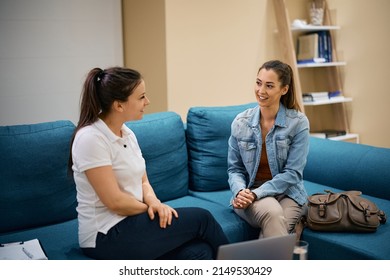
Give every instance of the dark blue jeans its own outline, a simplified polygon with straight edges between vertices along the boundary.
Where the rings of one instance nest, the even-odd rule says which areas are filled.
[[[202,208],[192,207],[185,208],[177,208],[179,219],[173,218],[172,224],[164,229],[160,228],[158,216],[152,221],[149,217],[147,213],[127,217],[108,231],[106,235],[102,233],[98,233],[96,241],[96,248],[82,248],[84,253],[88,256],[95,259],[136,259],[140,260],[161,259],[181,260],[186,259],[215,259],[219,245],[229,243],[221,227],[217,222],[209,211]]]

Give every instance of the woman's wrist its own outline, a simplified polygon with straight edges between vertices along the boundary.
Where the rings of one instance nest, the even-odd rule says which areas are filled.
[[[252,191],[251,190],[251,194],[253,197],[253,201],[257,200],[257,195]]]
[[[149,207],[151,205],[159,204],[162,202],[156,197],[148,197],[144,199],[145,204]]]

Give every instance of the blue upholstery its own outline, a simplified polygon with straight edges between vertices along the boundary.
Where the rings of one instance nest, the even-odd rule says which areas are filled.
[[[0,232],[5,232],[61,222],[75,218],[76,194],[74,182],[67,174],[67,165],[70,147],[70,140],[75,127],[69,120],[27,125],[5,126],[0,127],[0,152],[1,156],[0,167]]]
[[[194,191],[190,190],[189,192],[192,196],[216,203],[220,205],[225,207],[230,205],[230,201],[232,197],[232,193],[231,193],[230,189],[223,189],[225,190],[211,191],[207,192],[203,191]]]
[[[193,206],[201,207],[210,211],[221,226],[228,238],[230,242],[236,242],[251,239],[257,238],[259,234],[257,230],[251,227],[244,221],[235,214],[231,208],[214,203],[214,202],[195,197],[189,196],[184,197],[173,200],[166,202],[173,207],[185,207],[190,205]]]
[[[188,191],[188,165],[186,141],[183,123],[179,115],[173,112],[164,112],[145,115],[143,119],[139,121],[129,122],[125,124],[135,133],[142,152],[146,162],[147,171],[149,179],[156,193],[160,200],[165,201],[187,195]]]
[[[231,128],[231,124],[236,115],[246,109],[257,106],[255,102],[243,105],[218,107],[196,107],[190,108],[187,117],[187,126],[186,133],[189,157],[188,161],[190,174],[190,181],[189,185],[190,189],[197,191],[211,191],[229,189],[227,170],[227,162],[228,140]]]
[[[390,149],[381,148],[365,145],[356,145],[351,143],[311,137],[310,142],[310,150],[307,161],[307,165],[304,172],[304,179],[340,189],[345,190],[353,190],[357,189],[366,194],[390,200]]]
[[[69,142],[75,126],[69,121],[56,121],[48,123],[0,127],[0,152],[2,156],[0,165],[0,243],[12,242],[37,238],[41,241],[49,259],[87,259],[78,246],[78,230],[76,208],[76,194],[74,182],[67,175],[67,164],[69,153]],[[185,125],[179,115],[173,112],[164,112],[145,115],[143,120],[125,123],[135,132],[145,160],[149,179],[159,198],[174,207],[196,206],[208,209],[221,225],[229,240],[235,242],[257,238],[260,230],[252,228],[235,214],[229,204],[231,195],[227,182],[227,141],[230,134],[230,123],[239,112],[256,105],[252,103],[238,106],[212,107],[194,107],[189,110]],[[304,171],[305,186],[309,194],[323,192],[326,188],[335,191],[355,189],[362,191],[365,196],[375,202],[379,208],[390,214],[390,149],[321,139],[311,138],[307,165]],[[376,233],[322,233],[305,229],[302,238],[310,243],[309,252],[309,259],[390,259],[390,236],[389,223],[380,226]]]
[[[41,226],[40,227],[22,230],[15,232],[11,232],[7,234],[0,234],[0,243],[4,243],[28,240],[36,238],[39,239],[46,254],[49,260],[77,260],[90,259],[84,255],[78,245],[78,223],[76,218],[71,220],[51,225]]]

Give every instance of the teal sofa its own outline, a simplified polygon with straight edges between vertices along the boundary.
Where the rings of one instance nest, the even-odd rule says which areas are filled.
[[[73,123],[67,120],[44,123],[0,127],[0,224],[0,243],[12,242],[39,238],[49,259],[87,259],[82,253],[78,245],[78,231],[76,207],[76,194],[74,182],[67,174],[67,162],[69,154],[69,142],[75,127]],[[196,206],[208,209],[220,223],[230,242],[236,242],[258,238],[259,230],[251,227],[236,215],[228,205],[231,195],[227,181],[227,141],[230,134],[230,125],[234,117],[240,112],[257,104],[252,103],[236,106],[206,107],[191,107],[184,122],[179,115],[173,112],[165,112],[148,114],[140,121],[126,123],[136,134],[146,162],[149,179],[160,199],[173,207]],[[385,213],[390,213],[390,149],[312,138],[307,165],[304,173],[305,185],[309,194],[329,189],[336,191],[341,190],[357,189],[362,191],[364,195],[373,200]],[[390,259],[390,234],[389,225],[385,224],[379,228],[377,232],[368,234],[352,233],[323,233],[304,230],[302,238],[310,243],[309,259]]]

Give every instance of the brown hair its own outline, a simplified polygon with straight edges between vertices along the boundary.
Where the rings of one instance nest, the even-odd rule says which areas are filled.
[[[263,69],[269,70],[273,70],[278,76],[282,87],[288,85],[288,90],[286,94],[282,95],[281,99],[281,103],[288,109],[294,109],[298,111],[302,111],[300,106],[297,101],[295,88],[293,72],[291,66],[281,61],[277,60],[271,60],[266,62],[259,68],[258,72]]]
[[[114,101],[120,101],[125,102],[142,80],[141,74],[136,70],[120,67],[112,67],[104,70],[97,68],[90,70],[84,83],[81,96],[80,113],[79,120],[71,140],[71,147],[72,145],[76,134],[81,128],[96,122],[100,114],[105,114],[109,112]],[[69,172],[71,173],[73,161],[72,162],[71,150],[68,165]]]

